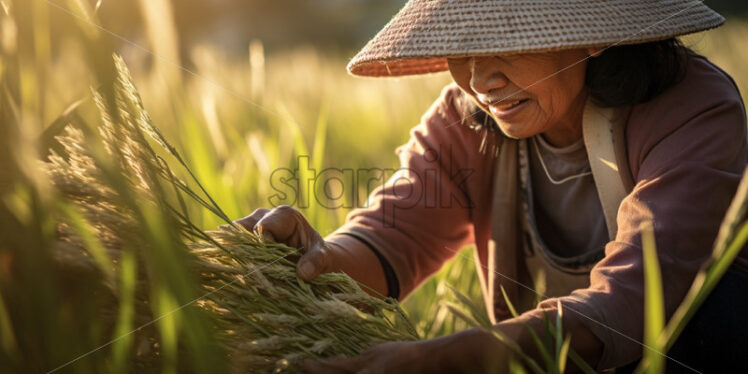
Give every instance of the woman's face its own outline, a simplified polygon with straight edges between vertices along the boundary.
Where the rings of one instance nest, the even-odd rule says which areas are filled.
[[[467,93],[473,97],[481,108],[491,115],[505,134],[514,138],[527,138],[541,133],[552,145],[561,146],[571,144],[581,137],[581,123],[586,94],[585,86],[586,58],[596,51],[576,49],[547,53],[523,54],[500,57],[482,56],[478,57],[448,58],[449,69],[455,82]]]

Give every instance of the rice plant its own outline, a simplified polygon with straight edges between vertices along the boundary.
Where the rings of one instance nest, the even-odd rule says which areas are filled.
[[[103,120],[99,137],[104,151],[92,149],[95,140],[88,138],[73,122],[57,138],[64,152],[53,152],[42,166],[59,196],[60,221],[53,250],[54,266],[62,270],[88,274],[103,284],[102,318],[104,335],[111,335],[111,359],[120,372],[133,367],[138,369],[185,368],[180,350],[198,351],[200,345],[213,341],[212,350],[225,356],[230,370],[238,372],[277,372],[296,369],[303,359],[356,354],[372,345],[389,341],[418,339],[417,335],[395,301],[371,296],[345,274],[324,274],[308,284],[296,277],[294,258],[299,256],[298,250],[280,244],[264,242],[256,235],[234,225],[196,179],[197,192],[175,176],[167,162],[150,144],[147,138],[160,146],[191,174],[182,157],[151,122],[121,58],[114,56],[118,77],[114,89],[116,108],[109,107],[101,92],[94,92],[94,98]],[[214,231],[202,231],[190,221],[187,205],[198,204],[224,220],[226,225]]]

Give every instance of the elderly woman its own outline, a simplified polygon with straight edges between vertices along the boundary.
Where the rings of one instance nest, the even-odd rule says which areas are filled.
[[[298,263],[298,274],[308,281],[323,272],[342,271],[382,293],[402,300],[466,244],[474,244],[486,306],[497,330],[514,340],[530,356],[538,355],[527,326],[544,335],[544,315],[554,318],[560,304],[563,308],[563,328],[572,335],[571,347],[599,370],[624,366],[638,360],[643,349],[643,264],[640,232],[645,221],[653,224],[664,284],[666,312],[670,315],[682,300],[700,266],[707,260],[721,221],[748,160],[745,113],[740,94],[729,76],[704,58],[683,47],[674,37],[717,27],[725,20],[698,0],[541,1],[523,0],[412,0],[348,65],[353,74],[369,76],[399,76],[449,70],[454,80],[411,133],[411,140],[397,150],[403,167],[387,184],[371,193],[368,207],[352,211],[345,225],[324,240],[293,208],[260,209],[238,222],[306,252]],[[506,370],[509,349],[484,331],[475,329],[436,339],[409,343],[390,343],[370,349],[360,357],[309,363],[307,370],[325,372],[466,372]],[[713,369],[712,365],[733,362],[748,343],[742,320],[748,311],[748,253],[744,251],[670,353],[669,369]],[[548,285],[538,306],[532,282],[542,272]],[[500,288],[523,313],[512,319]]]

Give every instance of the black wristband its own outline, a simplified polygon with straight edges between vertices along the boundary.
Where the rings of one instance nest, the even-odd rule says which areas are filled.
[[[340,233],[354,238],[365,244],[377,257],[382,267],[386,282],[387,288],[387,296],[395,299],[399,299],[399,282],[393,269],[385,257],[380,253],[375,248],[368,240],[354,233],[344,232],[345,233]]]

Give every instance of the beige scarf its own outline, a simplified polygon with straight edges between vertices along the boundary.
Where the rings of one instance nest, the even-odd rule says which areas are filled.
[[[521,197],[519,190],[518,158],[519,140],[505,139],[500,147],[494,175],[494,187],[491,218],[491,235],[488,245],[488,265],[487,278],[484,290],[486,306],[489,316],[494,323],[512,317],[501,291],[502,286],[506,292],[509,300],[515,305],[519,300],[520,292],[525,292],[532,284],[522,284],[520,271],[524,269],[524,261],[520,257],[522,232],[520,212]],[[616,216],[621,201],[634,187],[627,160],[624,129],[630,111],[610,108],[599,108],[588,99],[583,118],[583,136],[594,179],[603,210],[610,240],[614,240],[617,231]]]

